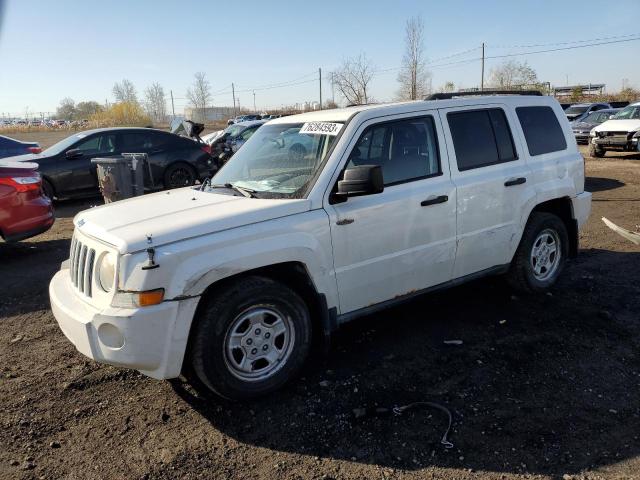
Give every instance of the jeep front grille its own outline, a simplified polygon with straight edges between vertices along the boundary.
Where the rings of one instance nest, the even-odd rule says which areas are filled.
[[[95,250],[86,246],[74,236],[71,243],[70,256],[70,274],[73,285],[82,293],[89,297],[92,297],[92,290],[93,270],[96,254]]]

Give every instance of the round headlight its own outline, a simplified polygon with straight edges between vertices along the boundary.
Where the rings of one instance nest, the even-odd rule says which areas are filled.
[[[106,252],[100,259],[97,267],[98,279],[99,283],[101,287],[105,292],[109,292],[113,288],[115,277],[115,259],[112,254]]]

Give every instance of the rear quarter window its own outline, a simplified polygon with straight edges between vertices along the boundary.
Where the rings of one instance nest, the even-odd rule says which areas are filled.
[[[528,107],[516,107],[516,113],[524,133],[529,153],[532,156],[540,155],[553,152],[565,150],[567,145],[564,133],[556,116],[552,108],[545,106],[532,106]]]

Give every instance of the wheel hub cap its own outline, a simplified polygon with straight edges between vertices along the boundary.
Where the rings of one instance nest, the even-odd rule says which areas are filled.
[[[229,327],[225,339],[225,362],[231,373],[238,378],[245,381],[253,381],[264,380],[274,375],[286,362],[291,352],[294,340],[294,330],[292,322],[280,312],[272,308],[260,307],[252,307],[236,317]]]
[[[560,251],[560,241],[557,232],[550,229],[546,229],[541,232],[533,243],[530,260],[533,273],[536,279],[541,280],[546,280],[552,277],[556,272],[560,263],[561,252]]]

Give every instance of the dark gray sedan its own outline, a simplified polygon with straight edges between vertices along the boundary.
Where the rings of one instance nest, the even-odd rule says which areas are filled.
[[[580,121],[571,123],[572,129],[577,143],[587,144],[589,141],[589,133],[594,127],[610,119],[610,117],[619,111],[621,109],[604,109],[602,110],[594,111]]]

